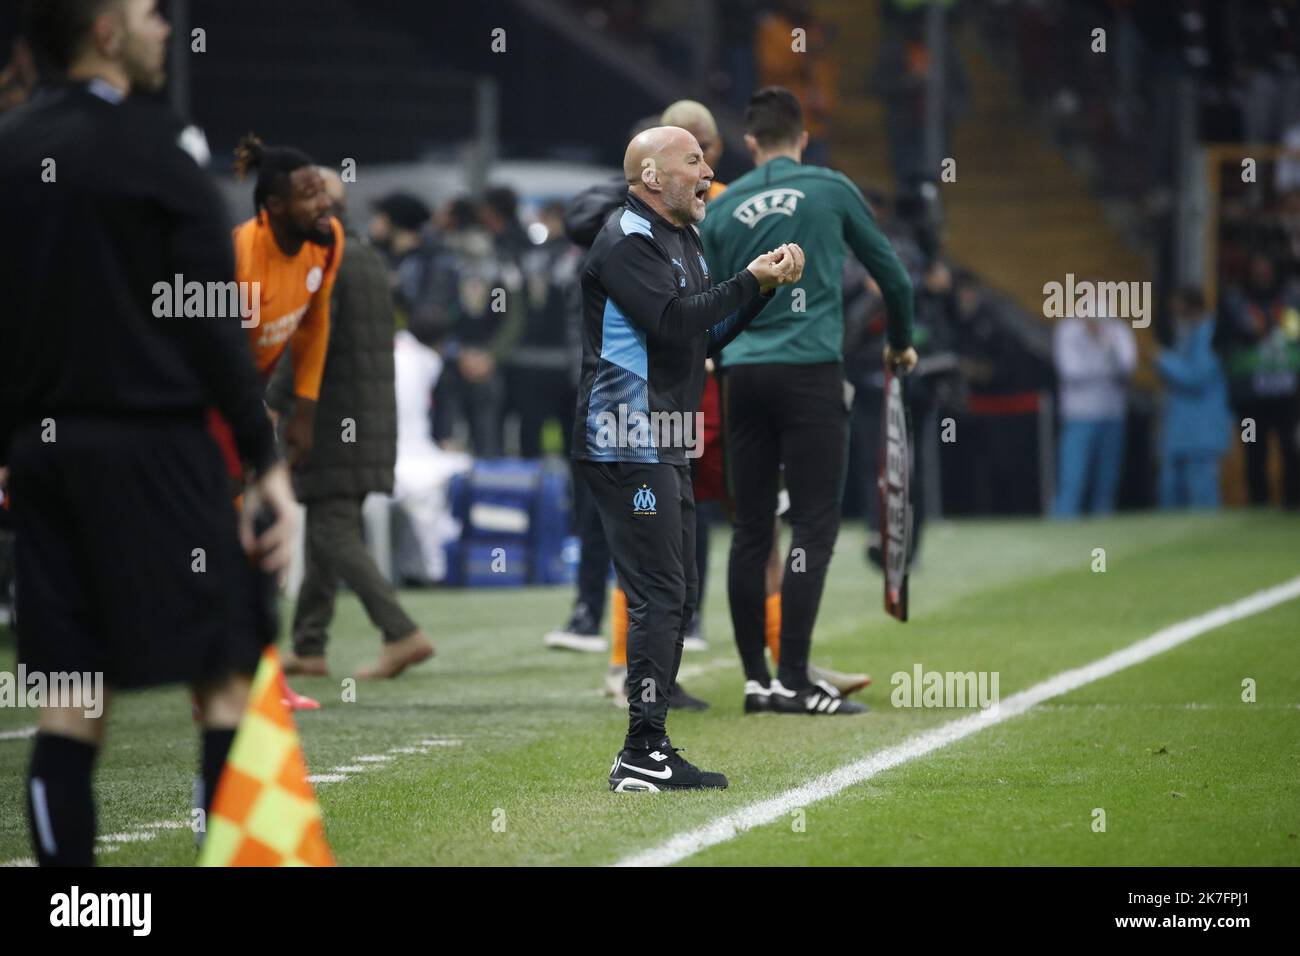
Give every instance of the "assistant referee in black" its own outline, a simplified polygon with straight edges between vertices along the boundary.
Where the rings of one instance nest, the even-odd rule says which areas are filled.
[[[202,725],[202,794],[209,799],[247,701],[249,680],[273,632],[262,575],[284,574],[293,533],[292,494],[286,468],[277,454],[259,380],[238,314],[159,318],[155,287],[175,281],[234,284],[231,234],[215,187],[185,146],[195,141],[171,112],[131,95],[162,86],[168,26],[151,0],[36,0],[27,15],[26,34],[57,81],[0,120],[0,390],[0,474],[11,494],[16,545],[18,658],[30,674],[99,673],[110,692],[177,682],[192,686]],[[42,865],[92,865],[96,826],[91,774],[107,720],[80,701],[59,701],[40,712],[27,785],[29,820],[37,858]],[[250,476],[241,519],[233,512],[223,461],[204,424],[209,405],[228,419]],[[262,509],[270,526],[255,536],[253,522]]]
[[[858,258],[880,286],[887,310],[886,361],[909,371],[918,360],[912,345],[912,287],[907,274],[856,186],[840,172],[800,162],[808,137],[797,98],[787,88],[771,87],[756,91],[747,107],[745,142],[757,167],[737,180],[712,204],[701,234],[710,259],[722,272],[748,260],[752,250],[793,242],[807,250],[809,267],[799,283],[778,291],[771,306],[722,355],[727,464],[734,502],[734,530],[729,561],[728,590],[735,637],[747,679],[745,710],[824,715],[860,714],[865,707],[843,698],[829,682],[809,680],[808,663],[814,625],[841,517],[850,409],[843,373],[842,273],[846,251]],[[765,566],[772,544],[779,487],[782,477],[790,498],[791,550],[782,584],[779,670],[773,680],[764,657]]]
[[[655,127],[636,136],[627,147],[623,166],[629,190],[624,208],[609,215],[583,267],[583,361],[572,448],[577,471],[593,492],[617,573],[627,594],[629,730],[608,778],[611,791],[723,788],[728,784],[723,774],[701,771],[681,757],[666,736],[667,711],[682,652],[684,633],[699,597],[695,561],[695,519],[688,453],[703,438],[697,415],[703,391],[706,355],[725,346],[763,309],[777,286],[799,280],[803,267],[803,251],[789,243],[755,258],[715,285],[694,224],[705,219],[704,199],[713,175],[694,136],[678,127]]]

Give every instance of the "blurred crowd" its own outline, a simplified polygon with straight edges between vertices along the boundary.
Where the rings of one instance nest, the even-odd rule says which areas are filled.
[[[570,0],[589,29],[608,34],[629,49],[640,52],[670,75],[681,79],[702,99],[724,103],[738,114],[742,113],[752,91],[763,86],[780,86],[791,90],[801,100],[810,141],[803,160],[823,166],[829,158],[830,122],[840,80],[840,66],[829,44],[831,26],[821,19],[812,0],[717,0],[708,4],[686,0],[658,0],[654,4],[625,0]]]
[[[491,186],[478,201],[460,195],[433,209],[414,194],[397,192],[376,201],[367,225],[368,240],[386,257],[399,323],[443,361],[430,399],[430,433],[441,448],[463,450],[482,458],[566,453],[575,408],[581,251],[563,235],[564,202],[550,201],[531,208],[525,222],[519,197],[507,186]],[[933,190],[906,191],[894,199],[869,188],[865,194],[912,278],[916,293],[917,346],[924,358],[911,387],[918,419],[929,421],[941,410],[960,412],[969,396],[1020,394],[1051,386],[1050,358],[1014,320],[1009,306],[971,274],[948,262],[942,254]],[[879,357],[884,334],[884,304],[877,285],[852,258],[844,276],[846,324],[846,375],[857,391],[853,490],[846,501],[850,513],[870,513],[874,490],[882,379]]]
[[[1127,0],[1045,1],[1029,3],[988,3],[985,34],[1018,79],[1020,93],[1051,125],[1063,147],[1087,149],[1094,166],[1093,184],[1100,190],[1158,202],[1176,178],[1178,123],[1188,115],[1182,104],[1189,93],[1194,137],[1202,142],[1278,143],[1300,120],[1300,7],[1289,0],[1253,0],[1243,3],[1172,0],[1160,3],[1138,3]],[[1092,43],[1077,42],[1099,28],[1105,31],[1105,56],[1094,54]]]
[[[1156,501],[1161,508],[1218,508],[1223,459],[1238,440],[1243,450],[1245,487],[1250,505],[1265,505],[1278,500],[1288,509],[1300,508],[1300,284],[1281,275],[1275,260],[1264,252],[1254,252],[1240,278],[1222,290],[1216,311],[1208,309],[1202,292],[1194,286],[1177,290],[1166,304],[1166,341],[1154,357],[1163,401],[1157,429]],[[1126,451],[1127,404],[1137,360],[1135,336],[1127,321],[1108,317],[1060,319],[1053,332],[1060,418],[1058,486],[1053,511],[1060,518],[1087,512],[1104,514],[1114,509]],[[1269,461],[1276,447],[1282,486],[1276,495],[1271,487]]]
[[[955,417],[963,422],[963,444],[918,441],[918,472],[934,466],[923,457],[937,447],[961,485],[943,478],[942,506],[956,513],[1024,512],[1035,499],[1060,516],[1112,510],[1132,443],[1130,393],[1136,358],[1131,330],[1117,319],[1065,320],[1046,330],[944,255],[938,189],[919,172],[923,157],[924,86],[929,67],[922,8],[886,2],[870,85],[881,98],[898,194],[862,188],[914,281],[920,366],[912,384],[914,415],[921,431]],[[386,260],[400,327],[437,359],[428,409],[429,435],[440,447],[485,458],[567,453],[577,388],[580,250],[564,237],[562,198],[524,204],[508,186],[492,186],[476,197],[458,195],[433,208],[414,193],[394,192],[374,205],[364,232]],[[1126,2],[987,4],[952,14],[1010,16],[1014,26],[986,37],[1002,47],[1027,99],[1046,110],[1065,146],[1087,142],[1109,182],[1139,194],[1171,181],[1171,83],[1189,72],[1199,76],[1200,135],[1230,140],[1300,143],[1300,13],[1284,0],[1261,0],[1254,17],[1233,6],[1176,0],[1178,17],[1162,17]],[[1152,440],[1160,466],[1154,497],[1160,504],[1213,506],[1230,431],[1249,418],[1257,438],[1245,442],[1246,482],[1251,502],[1267,502],[1269,442],[1281,448],[1285,502],[1294,507],[1300,488],[1297,452],[1300,403],[1300,162],[1261,163],[1258,189],[1225,176],[1217,247],[1218,296],[1211,311],[1198,291],[1180,288],[1156,312],[1163,405]],[[753,87],[776,83],[796,91],[812,137],[805,161],[825,163],[840,67],[829,53],[829,29],[807,0],[722,0],[709,4],[570,1],[589,27],[608,32],[739,109]],[[883,301],[869,276],[852,261],[844,277],[847,377],[858,392],[846,511],[871,516],[878,442]],[[37,77],[29,55],[17,44],[0,67],[0,112],[26,100]],[[950,44],[944,59],[948,126],[965,108],[963,67]],[[1111,56],[1101,60],[1067,39],[1095,21],[1106,25]],[[1038,418],[1054,409],[1059,425],[1054,453],[1044,458]],[[1030,461],[1052,470],[1050,503]],[[791,48],[791,31],[803,28],[807,54]]]
[[[382,252],[389,267],[398,323],[444,360],[431,405],[431,436],[443,447],[467,449],[478,457],[521,456],[566,452],[575,405],[578,358],[577,249],[563,237],[562,202],[544,203],[527,229],[521,220],[518,195],[507,186],[493,186],[478,201],[460,195],[434,210],[414,194],[396,192],[377,202],[368,225],[369,241]]]
[[[1244,275],[1222,292],[1212,332],[1203,333],[1221,359],[1235,425],[1241,428],[1244,445],[1247,489],[1252,504],[1264,504],[1270,500],[1267,461],[1271,442],[1276,441],[1281,460],[1283,504],[1290,509],[1300,507],[1300,287],[1295,279],[1280,271],[1274,258],[1262,251],[1251,254]],[[1198,296],[1192,306],[1201,305]]]

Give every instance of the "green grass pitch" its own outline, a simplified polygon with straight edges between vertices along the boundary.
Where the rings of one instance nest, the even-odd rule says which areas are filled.
[[[969,712],[891,707],[891,675],[920,663],[928,671],[997,671],[1003,698],[1071,667],[1094,661],[1161,628],[1300,575],[1300,520],[1273,511],[1196,516],[1141,515],[1076,523],[965,521],[931,525],[912,585],[912,621],[902,626],[882,614],[879,577],[864,564],[862,531],[846,527],[833,560],[814,642],[813,661],[872,674],[876,682],[861,695],[873,711],[855,719],[741,715],[741,680],[725,604],[726,534],[715,532],[705,620],[710,651],[685,656],[682,682],[713,705],[709,713],[673,715],[668,730],[690,760],[728,774],[732,787],[723,793],[611,795],[605,780],[626,720],[599,692],[604,657],[546,650],[540,635],[563,620],[572,598],[569,589],[405,593],[406,606],[438,644],[438,658],[392,683],[358,685],[356,702],[343,702],[341,680],[374,655],[378,640],[353,597],[342,598],[333,628],[330,679],[297,679],[294,686],[325,704],[298,720],[312,773],[347,777],[317,787],[332,845],[342,865],[596,865],[610,863]],[[1040,706],[690,857],[686,865],[1300,865],[1300,599],[1218,629]],[[185,690],[171,689],[118,697],[112,709],[107,748],[96,775],[102,865],[188,865],[196,856],[187,820],[197,742]],[[0,864],[29,857],[23,784],[33,712],[0,708]],[[13,635],[0,629],[0,670],[14,670]],[[1106,572],[1092,571],[1094,548],[1105,548]],[[1244,679],[1255,680],[1255,702],[1242,701]]]

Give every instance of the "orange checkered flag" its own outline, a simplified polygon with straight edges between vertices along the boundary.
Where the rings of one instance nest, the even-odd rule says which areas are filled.
[[[335,866],[335,862],[326,838],[320,809],[307,776],[307,769],[297,730],[280,692],[281,668],[276,649],[268,647],[261,659],[251,690],[250,704],[241,721],[214,798],[199,859],[199,866]]]

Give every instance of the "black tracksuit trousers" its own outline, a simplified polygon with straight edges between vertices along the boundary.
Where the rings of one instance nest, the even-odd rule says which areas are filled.
[[[626,689],[629,707],[629,727],[625,745],[629,749],[657,748],[666,735],[668,704],[682,656],[684,634],[697,606],[699,584],[696,563],[696,518],[690,467],[685,465],[578,460],[574,465],[593,493],[618,578],[626,594],[628,618]]]
[[[782,585],[779,681],[790,690],[808,686],[807,669],[813,629],[839,527],[846,466],[849,413],[845,403],[843,370],[840,362],[807,365],[771,364],[728,366],[723,378],[729,478],[734,502],[734,529],[728,566],[728,594],[735,638],[747,678],[768,685],[770,678],[765,656],[765,567],[771,548],[779,486],[782,476],[790,498],[788,517],[793,533]]]

